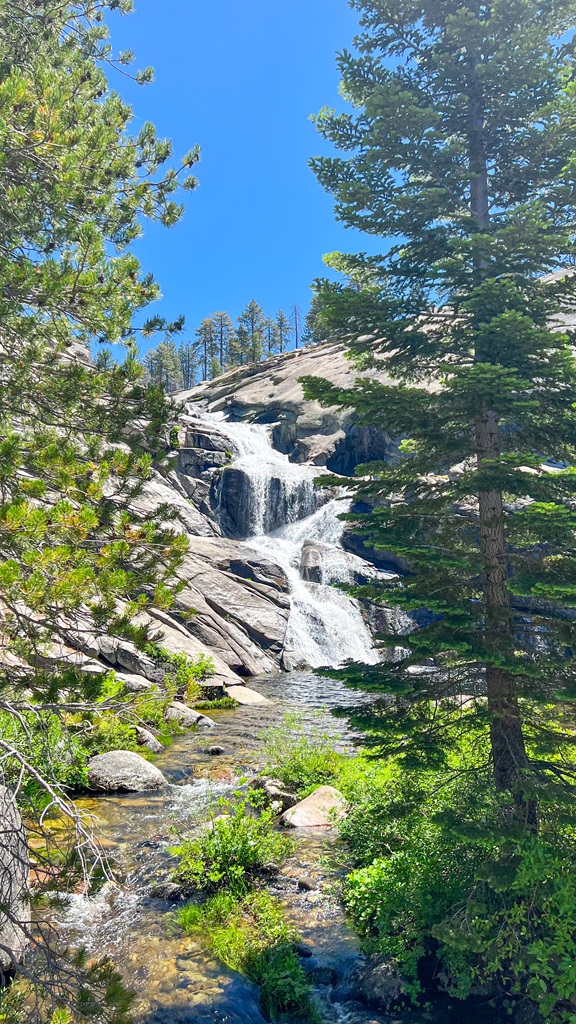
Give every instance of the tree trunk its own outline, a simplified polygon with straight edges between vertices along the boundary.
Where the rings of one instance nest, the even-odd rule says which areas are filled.
[[[488,664],[486,668],[487,698],[491,722],[490,729],[491,751],[496,789],[500,791],[511,791],[514,795],[516,814],[532,828],[537,828],[537,813],[535,801],[526,799],[523,793],[529,762],[525,746],[515,676],[496,665]],[[483,564],[483,600],[486,644],[495,660],[509,652],[514,640],[510,609],[509,564],[502,491],[495,490],[478,492],[481,555]],[[478,234],[489,231],[490,219],[487,161],[483,135],[483,107],[481,87],[474,68],[469,100],[469,139],[470,205]],[[475,419],[475,436],[478,468],[486,460],[498,458],[501,449],[498,416],[493,410],[484,410]],[[489,260],[480,247],[474,258],[474,281],[479,286],[489,273]],[[477,348],[474,355],[477,362],[492,362],[491,353],[481,351]]]

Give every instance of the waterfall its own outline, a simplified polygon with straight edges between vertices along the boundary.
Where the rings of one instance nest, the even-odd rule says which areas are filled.
[[[233,456],[231,466],[224,472],[241,474],[242,486],[237,481],[234,496],[244,506],[238,519],[244,524],[245,545],[278,564],[285,572],[290,590],[291,608],[285,645],[286,660],[294,666],[306,664],[312,667],[336,667],[349,659],[375,664],[380,659],[359,603],[330,584],[350,582],[351,576],[351,560],[340,544],[344,525],[337,516],[348,509],[350,503],[338,496],[323,503],[313,481],[323,470],[310,466],[291,463],[287,456],[274,449],[269,428],[264,425],[239,423],[227,420],[222,414],[205,414],[205,419],[228,439]]]

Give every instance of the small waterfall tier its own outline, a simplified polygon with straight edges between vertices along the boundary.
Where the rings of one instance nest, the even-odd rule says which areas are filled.
[[[245,545],[279,565],[286,574],[290,590],[291,609],[284,649],[285,666],[335,667],[350,659],[374,664],[380,659],[360,604],[333,585],[350,582],[354,577],[356,559],[345,552],[340,544],[344,525],[338,516],[350,507],[345,497],[317,489],[314,480],[323,471],[315,467],[290,463],[287,456],[273,449],[269,427],[229,421],[221,414],[205,414],[205,422],[228,439],[232,461],[221,473],[219,517],[223,532],[243,539]]]

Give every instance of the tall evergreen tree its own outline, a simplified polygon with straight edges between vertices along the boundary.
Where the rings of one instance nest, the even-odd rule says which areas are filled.
[[[153,602],[162,606],[184,545],[166,521],[167,509],[156,516],[134,512],[134,501],[149,475],[152,459],[163,459],[169,410],[161,391],[144,381],[136,354],[134,321],[159,294],[155,281],[142,273],[130,245],[141,233],[142,216],[173,225],[182,213],[174,198],[181,179],[190,188],[195,181],[186,176],[198,154],[188,153],[180,170],[168,167],[172,148],[146,123],[134,137],[128,131],[132,111],[108,85],[105,72],[115,68],[104,19],[107,7],[130,11],[130,0],[91,3],[0,0],[0,602],[1,614],[0,711],[20,725],[29,714],[42,729],[56,715],[63,722],[67,705],[90,709],[102,691],[102,677],[59,666],[43,656],[66,644],[70,630],[127,635],[142,644],[146,633],[132,621],[136,612]],[[115,978],[97,963],[68,962],[64,972],[43,952],[42,931],[36,934],[36,955],[26,968],[39,993],[42,1012],[28,1001],[29,1020],[41,1020],[56,1007],[74,1007],[73,1020],[125,1021]],[[34,771],[28,742],[18,748],[3,728],[0,740],[4,778],[32,778],[49,792],[52,806],[72,816],[83,853],[87,837],[74,810],[50,773],[50,761]],[[107,356],[92,363],[87,349],[94,341],[125,346],[120,364]],[[141,329],[149,336],[159,330],[169,337],[179,327],[152,316]],[[6,921],[5,881],[8,869],[3,836],[2,919]],[[147,71],[135,77],[143,83],[151,77]],[[58,881],[64,889],[67,875],[61,870]],[[129,428],[139,423],[138,439]]]
[[[203,379],[208,381],[220,373],[222,368],[218,360],[219,344],[219,340],[217,336],[213,319],[209,317],[203,320],[200,326],[196,331],[196,335],[198,339],[197,346],[202,369]]]
[[[189,340],[178,345],[178,352],[182,381],[182,387],[185,389],[191,389],[197,382],[199,366],[199,356],[196,343]]]
[[[151,382],[165,393],[169,394],[181,389],[183,385],[183,370],[179,352],[174,341],[170,339],[162,342],[155,348],[149,350],[144,359],[144,363]]]
[[[304,321],[304,330],[302,336],[302,345],[317,344],[327,340],[328,332],[323,322],[322,315],[322,302],[319,295],[314,295]]]
[[[218,360],[221,372],[229,365],[230,359],[230,350],[234,334],[234,330],[231,318],[227,312],[219,311],[212,316],[218,347]]]
[[[379,426],[399,438],[404,458],[370,466],[355,486],[356,498],[374,509],[357,517],[370,544],[406,559],[409,574],[363,593],[408,610],[428,608],[428,624],[412,633],[395,659],[373,669],[348,672],[398,696],[396,709],[406,723],[422,701],[444,696],[447,711],[456,692],[486,695],[491,779],[504,807],[515,806],[515,822],[537,829],[536,797],[550,780],[571,781],[576,767],[568,753],[561,758],[552,753],[562,738],[561,715],[537,741],[525,724],[530,700],[570,701],[576,694],[575,558],[576,370],[570,334],[557,319],[576,307],[576,275],[544,276],[574,258],[576,231],[576,102],[574,50],[575,3],[553,0],[543,6],[531,0],[462,3],[458,0],[354,0],[363,28],[356,51],[339,56],[343,95],[354,108],[340,115],[325,109],[316,120],[322,136],[348,155],[313,160],[319,180],[335,197],[339,220],[387,240],[382,257],[334,255],[329,262],[353,283],[320,286],[326,324],[348,336],[351,354],[364,366],[380,366],[393,381],[366,380],[347,393],[327,384],[309,382],[308,391],[328,403],[355,406],[361,423]],[[409,733],[429,760],[438,734],[422,714],[420,728]]]
[[[266,318],[264,325],[265,348],[265,352],[268,357],[279,350],[279,337],[277,325],[275,319]]]
[[[238,318],[239,327],[245,332],[246,345],[247,347],[246,356],[244,361],[255,362],[259,361],[262,357],[264,342],[265,317],[262,308],[257,304],[255,300],[251,300],[247,305]]]
[[[294,341],[296,350],[300,347],[302,335],[302,317],[300,307],[295,303],[291,308],[290,323],[291,329],[294,336]]]
[[[281,308],[276,315],[276,323],[278,338],[278,344],[280,353],[284,352],[288,346],[290,333],[290,323],[286,315]]]

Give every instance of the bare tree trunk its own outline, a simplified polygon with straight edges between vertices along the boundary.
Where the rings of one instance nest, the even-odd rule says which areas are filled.
[[[512,674],[497,666],[488,664],[486,671],[488,708],[491,720],[490,730],[491,750],[496,788],[501,791],[511,791],[514,795],[516,811],[532,829],[537,827],[537,809],[534,801],[526,800],[523,794],[524,783],[529,767],[518,700],[517,681]],[[483,564],[483,597],[486,644],[496,657],[509,651],[513,641],[510,607],[509,562],[502,491],[495,490],[478,492],[481,555]],[[483,109],[481,88],[474,70],[469,102],[469,138],[470,206],[479,234],[489,231],[490,223],[487,160],[483,136]],[[478,468],[486,460],[498,458],[501,450],[500,431],[497,413],[486,408],[475,420],[475,436]],[[474,267],[475,284],[481,284],[489,271],[489,260],[480,247],[475,256]],[[476,349],[475,360],[479,362],[491,362],[490,353]]]

